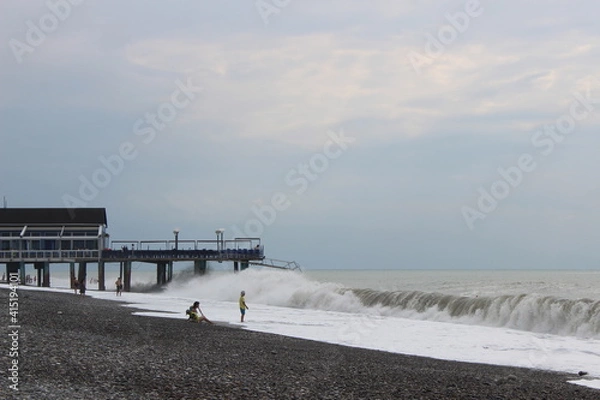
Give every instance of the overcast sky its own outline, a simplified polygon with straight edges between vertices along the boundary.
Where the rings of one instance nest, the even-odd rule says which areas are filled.
[[[297,261],[306,268],[597,268],[600,218],[600,32],[597,21],[600,3],[578,0],[482,1],[232,0],[208,1],[3,0],[0,4],[0,169],[0,196],[6,196],[9,207],[106,207],[111,239],[171,239],[173,228],[180,228],[180,239],[214,239],[216,228],[225,228],[225,237],[261,236],[268,257]]]

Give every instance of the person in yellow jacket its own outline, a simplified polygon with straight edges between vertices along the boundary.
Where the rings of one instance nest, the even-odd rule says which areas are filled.
[[[239,300],[239,304],[241,316],[241,322],[243,323],[246,310],[250,308],[246,305],[245,298],[245,291],[241,291],[241,294]]]

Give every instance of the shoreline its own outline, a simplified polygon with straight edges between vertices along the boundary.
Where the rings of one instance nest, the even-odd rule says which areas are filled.
[[[283,313],[276,307],[272,309],[266,305],[264,309],[258,304],[250,324],[241,326],[238,315],[231,312],[232,305],[204,299],[211,320],[239,328],[359,348],[452,361],[534,369],[571,374],[586,371],[591,374],[571,382],[600,390],[600,379],[597,374],[600,364],[600,359],[592,352],[600,340],[550,334],[545,335],[525,330],[502,328],[480,324],[453,323],[449,321],[433,322],[436,326],[434,330],[427,319],[393,318],[385,322],[363,318],[360,313],[335,312],[327,315],[314,316],[319,310],[308,309],[307,315],[297,316],[290,321],[287,313],[296,311],[294,307]],[[187,301],[179,302],[180,298],[172,293],[161,300],[160,292],[156,298],[154,292],[133,292],[123,297],[115,297],[114,292],[90,290],[86,293],[95,298],[121,302],[126,307],[137,307],[142,309],[135,312],[136,315],[181,319],[182,315],[177,311],[186,308],[195,298],[191,292],[181,293]],[[18,286],[22,289],[72,293],[69,288],[39,288]],[[322,325],[323,329],[312,328]],[[295,326],[299,329],[289,329]]]
[[[217,325],[193,324],[184,320],[132,315],[137,309],[122,306],[126,301],[107,300],[50,291],[19,291],[19,393],[12,391],[7,380],[0,387],[0,394],[3,398],[60,399],[134,398],[157,399],[277,399],[281,398],[450,399],[594,399],[598,397],[598,390],[572,384],[566,381],[580,379],[578,375],[520,368],[442,360],[344,346]],[[8,312],[0,317],[6,330],[10,324]],[[7,368],[11,361],[4,352],[0,360]],[[0,288],[3,298],[8,299],[9,290]]]

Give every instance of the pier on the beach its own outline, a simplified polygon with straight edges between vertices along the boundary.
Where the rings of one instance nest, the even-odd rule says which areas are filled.
[[[245,238],[224,239],[224,229],[216,229],[216,239],[180,240],[178,229],[173,231],[174,239],[156,240],[109,240],[105,208],[66,209],[60,208],[12,208],[0,210],[0,264],[6,264],[6,278],[17,273],[22,283],[26,283],[26,265],[34,265],[37,286],[50,287],[50,265],[55,264],[69,264],[72,285],[77,281],[86,283],[88,266],[97,264],[98,290],[106,290],[105,273],[106,264],[119,263],[124,291],[129,291],[131,287],[132,263],[137,262],[155,265],[158,286],[172,281],[174,262],[193,262],[195,275],[205,274],[208,261],[231,262],[235,272],[245,269],[252,265],[286,269],[298,269],[297,263],[266,259],[260,238]]]

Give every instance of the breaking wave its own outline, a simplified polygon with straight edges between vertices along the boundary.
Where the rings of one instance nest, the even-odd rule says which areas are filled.
[[[588,299],[568,299],[533,294],[503,295],[484,297],[469,297],[419,291],[381,291],[369,289],[347,288],[335,283],[325,283],[313,281],[301,273],[286,271],[258,270],[251,269],[235,274],[227,273],[188,278],[183,282],[173,282],[167,290],[173,294],[225,301],[236,301],[240,291],[245,289],[249,303],[257,303],[274,306],[344,312],[445,322],[502,327],[535,332],[574,336],[600,338],[600,302]]]
[[[436,293],[431,293],[416,291],[403,291],[389,292],[364,289],[353,289],[352,291],[364,306],[371,308],[380,308],[382,314],[411,318],[502,327],[537,332],[567,335],[600,337],[600,302],[587,299],[579,299],[575,300],[531,294],[509,295],[501,295],[493,297],[466,297]]]

